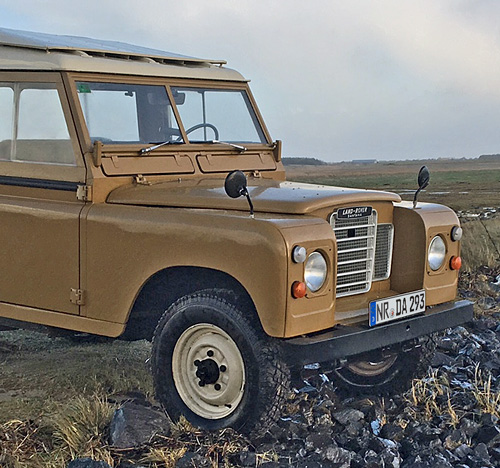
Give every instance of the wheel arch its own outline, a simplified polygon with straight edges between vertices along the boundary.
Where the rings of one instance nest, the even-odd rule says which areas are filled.
[[[240,282],[230,275],[222,271],[210,268],[187,266],[179,266],[162,269],[150,277],[142,286],[137,295],[128,317],[125,330],[121,337],[125,339],[151,339],[158,321],[167,308],[181,297],[202,290],[214,290],[227,301],[253,314],[256,322],[262,327],[255,305],[250,295]]]

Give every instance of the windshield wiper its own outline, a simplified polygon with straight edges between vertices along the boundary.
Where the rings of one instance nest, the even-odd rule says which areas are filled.
[[[243,146],[238,145],[231,143],[223,141],[216,140],[212,140],[211,143],[216,144],[222,144],[230,146],[233,148],[237,149],[238,151],[243,152],[247,151],[247,148]]]
[[[141,149],[140,152],[141,155],[147,154],[163,146],[173,144],[181,144],[184,142],[182,141],[170,141],[170,140],[155,145],[150,147]]]

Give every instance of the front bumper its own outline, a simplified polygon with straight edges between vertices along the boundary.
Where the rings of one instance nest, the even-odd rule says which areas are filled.
[[[471,321],[473,317],[473,302],[464,300],[453,303],[448,303],[428,308],[424,314],[399,321],[373,327],[365,326],[337,326],[331,330],[317,334],[289,339],[283,343],[285,358],[290,365],[302,365],[327,362],[393,345],[436,332]]]

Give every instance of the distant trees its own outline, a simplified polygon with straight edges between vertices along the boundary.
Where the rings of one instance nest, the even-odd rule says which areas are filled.
[[[312,166],[326,165],[327,163],[323,161],[316,158],[304,157],[284,157],[283,156],[282,161],[285,166],[290,165],[314,165]]]
[[[479,156],[479,160],[494,161],[500,159],[500,154],[492,154],[490,155],[483,155]]]

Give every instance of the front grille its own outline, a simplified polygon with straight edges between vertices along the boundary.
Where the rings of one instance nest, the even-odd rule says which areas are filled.
[[[390,269],[392,253],[393,231],[393,224],[379,224],[377,227],[376,241],[375,258],[373,277],[373,281],[387,279],[390,275]]]
[[[371,216],[354,219],[337,219],[337,213],[332,214],[330,222],[337,238],[337,283],[336,296],[339,297],[363,293],[370,290],[372,282],[388,278],[390,274],[390,267],[392,254],[393,224],[377,224],[377,212],[373,210]]]
[[[337,297],[362,293],[368,291],[371,286],[375,252],[376,226],[377,214],[374,209],[370,216],[356,219],[338,219],[336,212],[329,219],[336,236],[338,253],[337,260],[337,286],[336,293]]]

